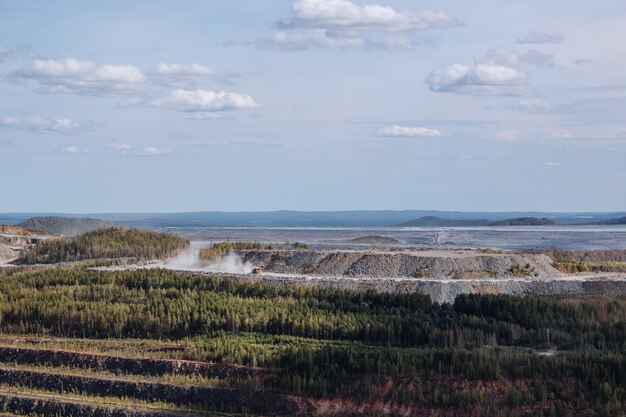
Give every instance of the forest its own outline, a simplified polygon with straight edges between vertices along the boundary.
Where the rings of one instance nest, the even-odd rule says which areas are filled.
[[[389,294],[309,287],[281,286],[237,280],[227,276],[193,275],[164,270],[92,271],[74,267],[25,271],[13,270],[0,280],[0,330],[3,334],[63,337],[72,339],[177,341],[189,345],[182,358],[267,369],[271,376],[254,383],[262,390],[318,397],[347,397],[361,401],[392,401],[445,411],[444,415],[461,415],[468,410],[481,410],[482,415],[614,415],[626,399],[626,299],[591,297],[574,298],[462,295],[452,304],[438,304],[421,294]]]
[[[231,252],[247,250],[307,250],[309,245],[299,242],[286,242],[281,244],[240,241],[226,241],[212,244],[211,246],[201,249],[199,253],[199,258],[206,260],[214,260],[226,255]]]
[[[95,259],[132,258],[143,260],[156,259],[162,259],[174,255],[179,251],[189,246],[188,240],[173,235],[144,230],[125,228],[116,228],[112,227],[89,232],[76,236],[45,240],[22,252],[16,263],[21,264],[50,264],[62,262],[71,262]]]

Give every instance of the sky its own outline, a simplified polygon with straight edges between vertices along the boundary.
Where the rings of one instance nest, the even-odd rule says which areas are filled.
[[[392,209],[430,209],[472,211],[626,211],[626,4],[623,0],[475,1],[341,0],[113,1],[108,2],[0,0],[0,212],[121,212]]]

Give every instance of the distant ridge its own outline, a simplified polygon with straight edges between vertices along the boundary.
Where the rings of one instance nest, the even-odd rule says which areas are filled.
[[[406,222],[400,223],[398,227],[460,227],[483,226],[488,226],[491,222],[488,220],[481,219],[471,220],[472,219],[467,220],[445,219],[433,216],[426,216]]]
[[[0,223],[9,224],[16,224],[33,217],[53,217],[102,219],[116,224],[149,229],[205,227],[395,227],[403,223],[411,222],[422,217],[436,217],[441,219],[459,221],[472,221],[468,223],[457,223],[452,225],[477,225],[476,220],[487,223],[516,218],[547,218],[559,225],[578,225],[591,224],[608,221],[626,216],[626,212],[548,212],[526,211],[488,212],[472,212],[425,210],[365,210],[331,211],[304,211],[282,210],[280,211],[262,211],[232,212],[214,211],[184,212],[88,213],[83,214],[56,212],[34,213],[30,212],[16,213],[0,213]]]
[[[489,226],[538,226],[553,225],[556,223],[551,220],[546,218],[528,217],[519,218],[509,219],[493,222]]]
[[[34,230],[41,230],[52,234],[70,236],[101,229],[113,227],[114,223],[104,220],[88,218],[62,217],[58,216],[45,216],[41,217],[34,217],[17,224],[21,227]]]
[[[606,221],[596,222],[592,224],[599,225],[626,225],[626,216],[620,218],[605,220]]]
[[[464,220],[448,219],[432,216],[425,216],[397,225],[400,227],[464,227],[487,226],[532,226],[553,225],[556,223],[548,218],[530,217],[524,217],[505,219],[496,221],[492,221],[484,219],[470,219]]]

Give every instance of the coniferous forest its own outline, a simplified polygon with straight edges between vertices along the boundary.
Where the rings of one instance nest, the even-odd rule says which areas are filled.
[[[61,338],[70,346],[89,340],[140,340],[142,344],[177,343],[177,358],[264,369],[268,375],[253,382],[255,390],[304,396],[314,401],[343,398],[358,403],[387,402],[399,410],[404,406],[441,415],[500,415],[587,416],[616,415],[626,400],[626,299],[588,296],[570,298],[460,295],[453,304],[437,304],[420,294],[392,294],[257,283],[221,276],[196,275],[163,270],[94,271],[78,268],[45,268],[34,271],[12,271],[0,280],[0,330],[3,334]]]
[[[117,258],[133,258],[142,260],[166,258],[189,246],[189,242],[185,239],[173,235],[144,230],[112,227],[93,231],[70,237],[46,240],[24,251],[17,262],[23,264],[47,264],[63,262],[73,262],[94,259]]]

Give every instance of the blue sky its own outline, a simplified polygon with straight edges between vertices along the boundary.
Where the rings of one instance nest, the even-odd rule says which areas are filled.
[[[95,212],[128,211],[397,209],[605,211],[626,209],[626,40],[626,5],[622,0],[582,1],[360,1],[337,0],[253,1],[109,1],[105,2],[0,0],[0,212],[29,211]]]

